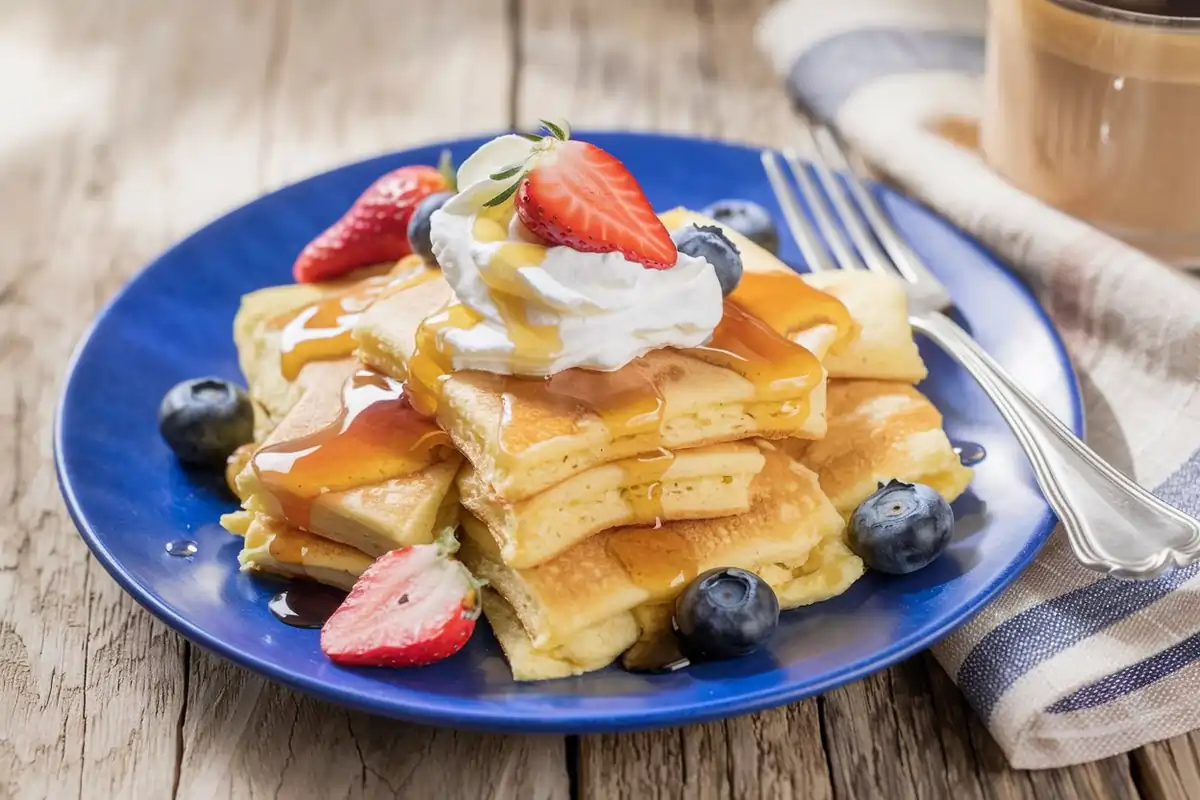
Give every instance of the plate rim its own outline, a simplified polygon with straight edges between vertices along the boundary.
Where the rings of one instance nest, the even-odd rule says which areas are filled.
[[[428,141],[346,162],[284,185],[224,211],[170,245],[138,269],[101,308],[79,338],[67,363],[53,418],[52,446],[56,478],[70,517],[90,552],[125,592],[167,626],[191,642],[242,667],[323,700],[365,712],[427,724],[493,732],[573,734],[623,732],[705,722],[780,706],[818,695],[887,668],[927,648],[966,623],[1020,575],[1044,545],[1058,522],[1048,504],[1026,543],[1002,572],[940,625],[892,643],[886,648],[832,672],[819,681],[787,682],[754,691],[671,706],[626,712],[618,717],[597,715],[593,712],[558,710],[552,717],[533,713],[514,714],[508,704],[472,705],[461,699],[448,700],[413,688],[389,686],[388,692],[401,691],[412,699],[375,696],[290,672],[280,664],[251,655],[196,627],[187,617],[170,609],[136,581],[110,551],[84,513],[65,463],[64,418],[76,390],[77,367],[100,326],[129,292],[155,268],[195,238],[235,219],[252,205],[347,169],[402,157],[411,152],[436,147],[452,148],[482,141],[509,131]],[[1025,281],[1000,258],[970,234],[948,222],[979,258],[993,263],[1018,292],[1049,334],[1069,394],[1071,419],[1064,420],[1077,435],[1084,435],[1085,415],[1079,380],[1060,332]],[[765,149],[747,142],[663,132],[596,128],[578,130],[578,136],[696,143],[753,152]],[[873,185],[946,221],[942,215],[915,198],[883,183]]]

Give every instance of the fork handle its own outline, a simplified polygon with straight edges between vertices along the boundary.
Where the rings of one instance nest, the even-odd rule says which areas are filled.
[[[1103,460],[1001,367],[960,326],[939,311],[912,317],[913,327],[922,332],[958,362],[976,379],[1013,431],[1032,464],[1038,484],[1063,525],[1075,555],[1084,566],[1119,578],[1151,579],[1176,566],[1184,566],[1200,559],[1200,523],[1152,495]]]

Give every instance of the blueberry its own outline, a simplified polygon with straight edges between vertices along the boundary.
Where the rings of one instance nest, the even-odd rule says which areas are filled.
[[[768,584],[755,574],[736,568],[708,570],[691,582],[676,601],[674,623],[683,653],[693,660],[718,660],[739,657],[753,652],[768,641],[778,625],[779,607],[777,597]]]
[[[706,259],[714,267],[724,295],[729,295],[741,280],[743,269],[740,254],[736,247],[720,229],[714,226],[689,225],[677,230],[671,235],[679,252],[693,257]]]
[[[954,529],[954,514],[947,500],[929,486],[893,480],[886,485],[880,484],[878,491],[861,504],[851,518],[849,530],[849,546],[872,569],[891,574],[902,575],[921,569],[933,561],[946,549]]]
[[[744,200],[726,199],[712,204],[700,212],[711,219],[729,227],[772,253],[777,253],[779,246],[779,234],[772,217],[766,209],[756,203]]]
[[[158,422],[161,435],[181,461],[192,465],[221,466],[238,447],[253,439],[254,417],[252,402],[246,392],[235,384],[216,378],[202,378],[181,382],[168,391],[161,401],[158,413]]]
[[[407,233],[412,251],[423,258],[430,265],[435,263],[431,241],[431,218],[433,213],[441,208],[454,193],[444,191],[434,193],[421,200],[414,210],[408,224]]]

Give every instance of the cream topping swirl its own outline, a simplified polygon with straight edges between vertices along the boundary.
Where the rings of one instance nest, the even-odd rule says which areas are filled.
[[[722,292],[712,264],[681,253],[673,267],[663,270],[650,269],[617,253],[584,253],[565,246],[543,246],[524,229],[511,201],[494,209],[484,205],[514,180],[494,181],[489,176],[528,159],[534,143],[512,134],[488,142],[462,164],[457,175],[460,192],[433,215],[431,238],[435,256],[460,303],[468,308],[472,325],[442,327],[438,332],[437,350],[448,356],[454,369],[541,377],[575,367],[606,371],[615,370],[652,350],[667,347],[687,348],[706,343],[722,316]],[[537,158],[554,158],[552,151]]]

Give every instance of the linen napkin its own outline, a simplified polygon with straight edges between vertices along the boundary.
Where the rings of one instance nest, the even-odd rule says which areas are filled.
[[[1098,452],[1172,504],[1195,516],[1200,508],[1200,283],[1018,191],[989,171],[974,149],[972,130],[981,107],[986,7],[983,0],[786,0],[771,9],[758,27],[758,41],[780,71],[795,102],[833,123],[875,168],[977,238],[1011,264],[1032,286],[1066,340],[1084,389],[1089,441]],[[934,648],[935,655],[983,719],[1016,768],[1046,768],[1099,759],[1200,727],[1200,567],[1190,567],[1146,584],[1105,579],[1076,565],[1061,529],[1056,531],[1035,561],[1011,587],[962,628]]]

